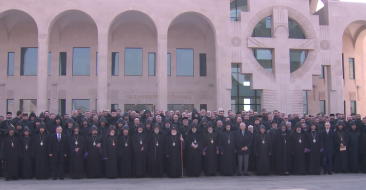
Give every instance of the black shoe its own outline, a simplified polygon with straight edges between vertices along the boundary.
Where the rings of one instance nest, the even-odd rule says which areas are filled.
[[[324,175],[325,175],[329,172],[324,171],[323,174]]]
[[[238,176],[242,176],[242,173],[240,172],[236,175]]]
[[[328,172],[329,175],[332,175],[332,172]]]
[[[5,178],[5,181],[9,181],[9,178]]]
[[[59,177],[60,180],[64,180],[64,178],[63,177]]]
[[[251,176],[247,173],[244,173],[244,176]]]

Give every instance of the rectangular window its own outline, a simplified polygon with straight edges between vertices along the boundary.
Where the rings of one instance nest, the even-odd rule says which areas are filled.
[[[58,104],[58,113],[63,116],[64,115],[66,114],[66,99],[59,99]]]
[[[206,54],[199,54],[200,62],[200,76],[207,76],[206,60]]]
[[[118,76],[119,74],[119,53],[117,52],[112,52],[112,76]]]
[[[346,116],[346,101],[344,101],[344,113]]]
[[[200,104],[200,110],[205,109],[207,112],[207,104]]]
[[[356,105],[356,101],[350,101],[351,111],[350,109],[352,115],[353,114],[357,114],[357,110],[356,107],[357,109]]]
[[[48,57],[48,76],[51,76],[51,52],[49,52]]]
[[[254,56],[260,65],[265,69],[270,72],[273,72],[272,61],[272,50],[270,49],[253,49],[253,52]]]
[[[155,76],[155,53],[148,53],[148,75],[151,76]]]
[[[246,11],[248,10],[247,1],[248,0],[235,0],[230,3],[230,20],[233,21],[237,21],[239,20],[240,12],[242,11]]]
[[[355,65],[354,58],[349,58],[349,78],[351,79],[355,79]]]
[[[8,55],[8,64],[7,75],[10,76],[14,76],[14,62],[15,56],[14,52],[9,52]]]
[[[308,104],[307,91],[303,91],[303,114],[308,114]]]
[[[66,72],[67,58],[67,52],[60,52],[59,59],[59,75],[62,76],[66,76]]]
[[[321,74],[319,75],[319,79],[324,79],[325,71],[324,70],[324,66],[321,66]]]
[[[171,76],[171,55],[169,52],[167,55],[167,76]]]
[[[142,48],[126,48],[125,51],[125,71],[125,76],[142,76]]]
[[[116,110],[119,109],[119,104],[111,104],[111,110],[114,109]]]
[[[193,76],[194,74],[194,62],[193,49],[177,49],[176,52],[176,76]]]
[[[90,74],[90,48],[73,48],[73,75],[76,76],[89,76]]]
[[[194,106],[194,104],[168,104],[167,106],[169,111],[170,110],[179,110],[180,112],[181,113],[186,110],[193,110]]]
[[[14,100],[12,99],[7,99],[7,103],[6,112],[14,112],[14,109],[13,104]]]
[[[150,110],[155,110],[155,106],[152,104],[124,104],[124,111],[130,110],[134,111],[139,112],[143,110],[149,109]]]
[[[24,114],[24,112],[27,113],[35,112],[36,114],[37,110],[37,100],[35,99],[20,99],[19,110],[21,110]]]
[[[21,48],[21,62],[20,75],[27,76],[35,76],[37,75],[38,57],[38,48]]]
[[[98,52],[96,52],[96,77],[98,74]]]
[[[319,106],[320,110],[319,114],[320,113],[323,115],[327,114],[326,113],[326,105],[324,100],[320,100],[322,101],[319,101]]]
[[[72,102],[72,110],[82,109],[83,113],[85,113],[85,112],[90,110],[90,100],[88,99],[73,99]]]
[[[344,54],[342,52],[342,68],[343,80],[344,78]]]

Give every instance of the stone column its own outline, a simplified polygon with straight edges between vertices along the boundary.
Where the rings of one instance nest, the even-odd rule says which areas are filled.
[[[167,103],[168,105],[167,98],[168,91],[167,74],[167,34],[158,34],[157,45],[158,43],[157,52],[157,58],[156,63],[157,63],[156,67],[157,87],[157,97],[158,95],[157,103],[154,109],[158,109],[167,110]],[[150,110],[153,111],[155,110]]]
[[[211,110],[216,110],[220,108],[224,109],[225,113],[225,115],[229,109],[230,111],[231,107],[231,83],[232,85],[231,76],[231,61],[229,55],[231,54],[229,53],[231,49],[226,47],[228,46],[224,44],[226,43],[227,39],[221,38],[222,39],[218,38],[217,39],[215,50],[216,57],[215,61],[216,71],[216,83],[214,87],[215,89],[216,87],[216,107],[212,108],[207,108]]]
[[[37,77],[37,110],[38,114],[47,110],[47,101],[48,97],[47,96],[48,92],[47,91],[48,61],[48,51],[49,53],[48,46],[48,34],[46,33],[39,33],[38,36],[38,56]]]
[[[98,64],[97,71],[98,69],[97,84],[97,108],[100,109],[108,109],[108,57],[108,31],[103,31],[99,30],[98,33]]]

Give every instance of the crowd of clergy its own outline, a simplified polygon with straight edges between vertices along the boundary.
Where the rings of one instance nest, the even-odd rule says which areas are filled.
[[[84,112],[80,109],[72,111],[71,115],[66,114],[62,116],[45,111],[38,116],[33,112],[29,114],[18,111],[15,117],[8,111],[6,117],[0,116],[0,176],[6,180],[27,179],[64,179],[64,174],[72,179],[89,178],[118,178],[165,177],[177,178],[183,176],[196,177],[203,175],[209,176],[222,175],[226,176],[273,175],[314,175],[338,173],[366,173],[366,116],[362,119],[358,113],[346,117],[342,114],[331,114],[325,117],[321,114],[300,116],[296,113],[287,115],[276,110],[269,112],[264,109],[259,113],[252,110],[235,113],[230,110],[225,113],[222,109],[211,111],[202,110],[180,111],[147,110],[137,111],[128,110],[124,113],[118,109]]]

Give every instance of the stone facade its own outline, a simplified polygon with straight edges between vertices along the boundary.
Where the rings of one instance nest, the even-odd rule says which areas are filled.
[[[366,70],[363,66],[366,28],[365,12],[366,4],[340,2],[336,0],[323,0],[325,6],[316,12],[317,0],[247,0],[248,10],[240,12],[238,21],[230,21],[230,3],[234,0],[188,0],[182,1],[160,0],[141,0],[137,1],[119,0],[106,0],[52,1],[0,0],[0,58],[2,66],[0,80],[0,115],[5,113],[8,99],[13,99],[13,112],[18,109],[20,99],[37,99],[37,112],[48,110],[58,113],[58,99],[66,99],[66,109],[69,114],[72,99],[90,99],[90,108],[109,109],[111,104],[119,104],[122,110],[124,104],[152,104],[157,109],[167,110],[167,104],[193,104],[197,108],[202,104],[207,104],[207,109],[212,110],[219,108],[226,110],[231,109],[231,63],[240,64],[242,74],[251,74],[251,89],[261,90],[261,107],[270,110],[277,109],[285,113],[303,112],[303,91],[307,91],[308,113],[313,115],[319,112],[319,100],[326,101],[326,114],[346,111],[350,115],[350,101],[357,101],[357,113],[366,115],[365,105],[366,77],[362,75]],[[143,49],[143,76],[124,76],[124,51],[125,47],[138,47]],[[72,76],[72,53],[73,47],[90,47],[90,76]],[[175,76],[176,48],[194,48],[194,76]],[[38,59],[37,76],[21,76],[19,72],[20,68],[20,47],[38,47]],[[273,49],[273,72],[269,72],[259,65],[253,54],[252,48],[266,48]],[[272,16],[272,38],[251,37],[256,23],[268,16]],[[305,62],[295,72],[289,73],[289,49],[304,50],[308,52]],[[288,18],[295,21],[305,33],[305,39],[289,39]],[[119,76],[111,76],[111,52],[119,52]],[[156,56],[156,76],[148,76],[148,52],[154,52]],[[66,76],[59,76],[59,52],[67,52],[67,65]],[[207,76],[203,77],[199,74],[199,53],[207,54]],[[15,52],[14,76],[7,76],[7,67],[8,52]],[[355,79],[349,79],[348,58],[355,58]],[[171,75],[167,77],[167,53],[171,53]],[[51,51],[51,76],[47,75],[48,55]],[[321,66],[324,66],[324,79],[318,79],[321,72]],[[342,52],[344,61],[344,72],[342,68]]]

